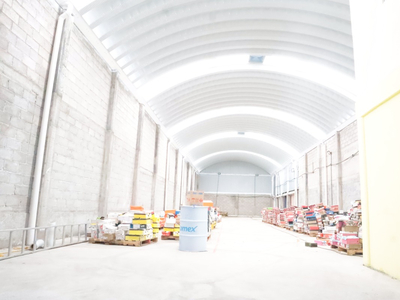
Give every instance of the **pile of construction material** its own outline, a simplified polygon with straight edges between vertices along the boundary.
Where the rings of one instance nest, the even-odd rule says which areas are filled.
[[[319,246],[324,246],[331,247],[351,255],[362,253],[362,242],[361,201],[357,200],[353,204],[351,209],[347,212],[339,211],[339,205],[333,205],[329,207],[325,206],[321,203],[299,207],[291,207],[282,210],[278,208],[267,208],[263,209],[262,214],[263,222],[269,223],[277,226],[315,237],[315,243]]]
[[[144,244],[158,241],[157,236],[153,234],[153,219],[158,217],[151,212],[139,211],[131,211],[124,213],[111,213],[107,215],[107,218],[101,218],[91,222],[89,243],[97,243],[132,246],[141,246]]]
[[[173,240],[179,240],[180,228],[180,219],[179,214],[173,213],[167,213],[166,217],[165,218],[165,224],[162,233],[162,237],[160,237],[164,240],[172,239]]]

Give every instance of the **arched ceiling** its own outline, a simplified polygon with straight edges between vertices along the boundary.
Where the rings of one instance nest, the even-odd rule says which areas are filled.
[[[354,115],[354,66],[349,5],[347,0],[143,0],[73,0],[74,6],[132,82],[138,96],[157,117],[168,135],[198,170],[219,162],[233,159],[261,163],[263,155],[281,165],[293,158],[293,151],[284,151],[284,146],[300,153],[315,144],[327,134]],[[259,138],[245,139],[232,136],[232,132],[242,132],[246,135],[256,134],[271,138],[269,143]],[[194,148],[188,146],[218,134],[222,137],[225,133],[231,136],[202,142]],[[264,56],[264,61],[258,64],[249,62],[250,56]],[[264,170],[271,172],[277,169],[277,164],[263,163]]]

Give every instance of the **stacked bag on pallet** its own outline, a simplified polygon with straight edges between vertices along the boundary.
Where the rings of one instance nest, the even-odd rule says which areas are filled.
[[[141,211],[136,211],[134,213],[131,225],[127,235],[125,237],[125,241],[143,241],[148,240],[153,238],[152,215],[153,214]]]
[[[165,223],[164,228],[162,234],[165,237],[173,236],[175,237],[179,237],[180,229],[180,222],[177,222],[177,219],[176,219],[174,214],[167,214]]]
[[[159,233],[161,225],[161,221],[160,216],[156,214],[152,214],[151,218],[152,220],[152,227],[153,237],[157,237]]]

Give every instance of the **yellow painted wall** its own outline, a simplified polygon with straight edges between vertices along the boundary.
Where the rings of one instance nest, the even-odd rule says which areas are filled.
[[[400,211],[400,33],[400,1],[394,0],[350,0],[356,77],[358,88],[357,112],[359,119],[360,161],[361,175],[361,196],[363,203],[363,222],[364,264],[396,278],[400,279],[400,226],[397,225]]]
[[[366,249],[365,263],[373,268],[384,272],[392,276],[400,279],[400,228],[399,224],[400,216],[400,109],[400,95],[398,95],[371,112],[363,118],[364,126],[364,147],[366,179],[366,197],[368,200],[368,212],[364,219],[369,223],[368,242],[369,249]]]

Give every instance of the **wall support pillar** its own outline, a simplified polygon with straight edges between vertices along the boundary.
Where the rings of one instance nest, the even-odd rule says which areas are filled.
[[[114,113],[117,90],[117,83],[118,73],[113,70],[111,77],[111,84],[109,100],[107,120],[105,138],[104,153],[102,169],[101,186],[99,201],[98,211],[98,215],[106,217],[108,210],[109,190],[111,170],[112,158],[111,160],[113,145],[114,138],[113,125]]]

